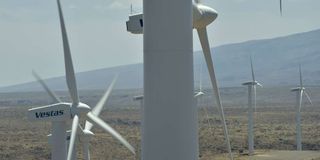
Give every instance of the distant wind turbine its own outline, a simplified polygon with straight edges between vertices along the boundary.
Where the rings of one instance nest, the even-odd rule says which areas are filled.
[[[194,97],[197,98],[204,95],[204,93],[202,91],[202,64],[200,61],[200,66],[199,81],[199,88],[198,92],[196,92]]]
[[[200,66],[199,81],[199,89],[197,92],[196,91],[194,96],[197,108],[200,108],[199,102],[201,98],[202,97],[206,94],[202,91],[202,64],[200,61]],[[208,107],[206,106],[204,107],[203,108],[203,109],[205,113],[204,113],[206,117],[207,122],[209,126],[210,133],[212,133],[212,124],[211,126],[209,115],[206,107]]]
[[[296,88],[291,89],[292,92],[296,92],[296,146],[298,151],[301,151],[302,149],[301,127],[301,113],[302,101],[303,95],[305,95],[310,103],[312,104],[310,97],[303,86],[302,74],[301,69],[301,65],[299,65],[300,82],[300,86]]]
[[[256,87],[257,85],[262,87],[262,85],[258,82],[256,81],[253,68],[252,60],[251,56],[250,59],[251,67],[252,81],[243,83],[243,85],[248,86],[248,145],[249,155],[253,155],[254,151],[254,134],[253,127],[254,129],[253,114],[255,108],[256,111]],[[254,103],[254,109],[253,110],[252,103]],[[254,93],[252,97],[252,89]]]

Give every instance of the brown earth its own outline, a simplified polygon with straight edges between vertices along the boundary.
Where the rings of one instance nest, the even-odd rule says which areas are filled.
[[[50,153],[46,135],[50,133],[50,128],[51,124],[47,122],[29,122],[26,117],[27,108],[18,107],[0,108],[0,160],[36,160],[49,159]],[[275,108],[270,107],[263,109],[259,109],[255,116],[255,149],[266,151],[253,157],[258,160],[264,160],[272,155],[284,157],[284,159],[291,159],[292,154],[297,160],[304,154],[298,153],[295,157],[293,153],[284,150],[295,150],[295,134],[294,111],[292,107],[277,107]],[[120,110],[106,110],[102,112],[101,117],[123,135],[129,142],[135,146],[138,152],[137,156],[134,156],[110,136],[99,128],[93,127],[93,132],[97,135],[92,139],[91,146],[91,154],[92,160],[121,160],[140,159],[140,115],[138,110],[132,109],[124,109]],[[220,119],[215,109],[201,109],[199,113],[199,132],[200,154],[200,160],[223,159],[227,159],[226,151]],[[231,143],[236,159],[243,160],[249,158],[246,156],[239,156],[239,152],[246,152],[247,144],[247,139],[246,135],[247,127],[246,110],[239,108],[226,108],[226,112],[227,122],[230,133]],[[305,108],[302,114],[303,144],[304,150],[320,150],[320,107],[314,107]],[[82,157],[81,143],[77,145],[78,157]],[[313,152],[305,152],[305,155],[313,155]],[[268,151],[271,150],[282,150],[281,152],[277,151]],[[209,115],[204,114],[206,110]],[[271,159],[278,160],[271,156]],[[316,152],[317,157],[319,152]]]

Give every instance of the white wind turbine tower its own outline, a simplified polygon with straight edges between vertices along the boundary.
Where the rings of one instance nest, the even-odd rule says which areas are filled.
[[[192,4],[191,0],[143,0],[143,8],[144,56],[144,108],[142,122],[142,160],[193,160],[198,159],[197,109],[194,104],[193,94],[193,78],[192,27]]]
[[[200,61],[200,65],[199,78],[199,90],[197,92],[196,91],[194,96],[196,99],[197,103],[196,103],[198,106],[198,98],[202,97],[204,94],[204,92],[202,92],[202,64]]]
[[[301,135],[302,137],[301,130],[301,111],[303,95],[305,95],[310,103],[312,104],[310,97],[305,90],[305,88],[303,86],[302,74],[301,70],[301,66],[299,65],[300,84],[300,86],[296,88],[291,89],[292,92],[296,92],[296,146],[298,151],[301,151],[302,149],[302,140]]]
[[[251,71],[252,77],[252,81],[243,83],[243,85],[248,86],[248,147],[249,155],[253,155],[254,151],[254,129],[253,131],[254,126],[253,117],[253,113],[256,109],[256,86],[263,86],[258,82],[256,81],[253,68],[252,59],[250,56]],[[252,105],[252,104],[254,104],[254,109]],[[253,91],[253,96],[252,94]]]
[[[95,109],[91,111],[91,108],[87,105],[79,101],[75,75],[72,61],[71,54],[64,22],[63,17],[61,6],[59,0],[57,0],[62,36],[64,51],[64,55],[66,75],[68,89],[73,103],[68,103],[60,102],[47,106],[35,108],[29,110],[29,119],[34,120],[42,120],[52,121],[52,160],[61,160],[66,159],[66,121],[72,119],[72,127],[71,131],[70,142],[67,155],[67,160],[72,160],[76,138],[77,133],[79,125],[79,119],[82,119],[101,127],[103,129],[108,132],[125,146],[132,152],[135,153],[134,148],[118,133],[111,127],[101,119],[97,115]]]
[[[202,64],[200,61],[200,65],[199,78],[199,89],[196,93],[195,91],[195,95],[194,95],[196,107],[199,109],[199,101],[201,97],[205,95],[203,91],[202,93]],[[208,123],[210,126],[210,122],[207,110],[206,109],[205,107],[204,110],[206,115],[207,121],[208,119]]]
[[[142,155],[143,159],[147,159],[160,160],[169,158],[173,160],[190,160],[198,159],[197,112],[197,108],[193,105],[192,92],[193,88],[192,49],[192,32],[191,27],[197,29],[205,57],[212,85],[213,86],[223,124],[230,159],[233,159],[230,143],[219,92],[214,71],[207,34],[206,27],[217,18],[217,12],[213,9],[198,2],[192,3],[191,1],[179,0],[145,0],[143,4],[144,8],[144,15],[141,14],[131,15],[127,23],[127,30],[132,33],[137,34],[144,33],[144,101],[145,108],[142,121],[143,125],[142,150]]]
[[[199,109],[199,101],[205,94],[206,93],[202,92],[202,64],[200,61],[200,67],[199,82],[199,90],[196,92],[195,93],[194,97],[196,102],[196,104],[195,102],[197,108]],[[209,115],[206,107],[208,106],[206,106],[203,108],[205,113],[204,113],[206,117],[207,121],[207,122],[209,126],[210,132],[212,128],[212,126],[210,122]]]
[[[52,103],[61,103],[61,101],[59,97],[52,91],[51,90],[40,76],[34,71],[32,71],[32,73],[35,79],[40,83],[43,88],[48,94],[51,98],[52,99]],[[49,144],[52,148],[53,150],[56,146],[53,145],[54,143],[52,136],[52,134],[49,134],[48,136],[48,140]],[[67,132],[66,130],[66,135],[65,139],[66,143],[66,146],[69,146],[70,132],[71,132],[69,129]],[[74,152],[74,155],[73,156],[75,160],[75,153],[77,152]],[[66,147],[66,151],[67,153],[67,149]],[[53,154],[52,156],[54,156]],[[52,158],[53,160],[53,157]]]

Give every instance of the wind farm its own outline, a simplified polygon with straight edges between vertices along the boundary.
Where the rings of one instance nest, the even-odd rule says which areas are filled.
[[[320,160],[320,128],[319,124],[320,102],[320,67],[319,63],[320,24],[317,20],[319,10],[312,8],[320,2],[312,0],[308,4],[296,1],[292,2],[277,0],[271,2],[183,0],[104,1],[68,1],[62,0],[21,2],[16,0],[8,2],[0,2],[0,46],[0,71],[3,75],[0,81],[0,159],[9,160],[49,159],[56,160],[94,159],[190,160],[252,160]],[[304,20],[297,24],[294,20]]]

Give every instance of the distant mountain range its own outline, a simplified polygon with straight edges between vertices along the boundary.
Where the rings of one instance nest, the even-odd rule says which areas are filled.
[[[264,86],[273,86],[294,85],[298,84],[299,80],[298,67],[301,63],[305,85],[320,85],[320,30],[315,30],[307,32],[281,37],[269,39],[256,40],[233,44],[223,45],[218,47],[212,48],[213,58],[215,65],[220,87],[227,87],[240,86],[242,82],[251,80],[250,65],[249,55],[253,56],[254,69],[256,73],[256,79],[261,82]],[[116,88],[123,89],[141,88],[143,85],[143,64],[133,64],[77,73],[77,81],[79,89],[105,89],[111,81],[116,72],[120,74]],[[204,59],[201,51],[196,51],[194,55],[195,87],[198,87],[200,72],[200,64],[204,65],[201,75],[204,86],[210,86],[209,78]],[[36,81],[22,84],[0,88],[0,92],[40,91],[42,89]],[[55,90],[66,90],[65,76],[46,79],[46,81],[51,88]]]

